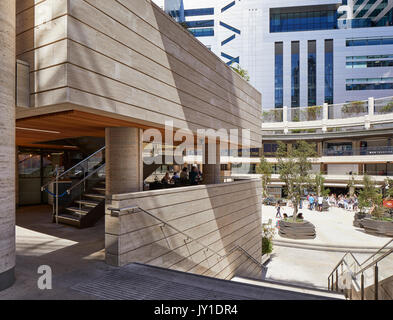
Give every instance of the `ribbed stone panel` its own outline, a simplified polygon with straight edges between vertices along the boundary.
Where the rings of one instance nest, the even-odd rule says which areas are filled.
[[[15,0],[1,0],[0,3],[0,291],[12,285],[14,279],[15,255]]]

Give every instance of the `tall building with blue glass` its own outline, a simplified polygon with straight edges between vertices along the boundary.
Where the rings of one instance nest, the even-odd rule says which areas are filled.
[[[184,18],[189,29],[197,38],[228,64],[238,63],[250,74],[250,83],[263,94],[263,106],[266,110],[271,108],[309,106],[363,100],[369,97],[380,97],[393,96],[393,0],[198,0],[183,0]],[[175,16],[180,14],[170,13]]]

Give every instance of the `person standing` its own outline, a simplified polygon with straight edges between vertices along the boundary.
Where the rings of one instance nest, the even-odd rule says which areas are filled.
[[[322,212],[323,204],[323,199],[322,195],[319,195],[318,198],[318,211],[321,212]]]
[[[314,204],[315,200],[312,194],[311,194],[309,198],[310,210],[314,210]]]

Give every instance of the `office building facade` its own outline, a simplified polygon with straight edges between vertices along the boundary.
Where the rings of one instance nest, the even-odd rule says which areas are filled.
[[[263,109],[321,105],[326,102],[330,104],[367,99],[369,97],[384,97],[393,95],[393,15],[393,1],[387,0],[295,0],[270,0],[262,1],[252,0],[234,1],[230,0],[198,1],[184,0],[185,20],[190,31],[226,63],[239,63],[242,68],[247,70],[250,76],[250,83],[263,93]]]

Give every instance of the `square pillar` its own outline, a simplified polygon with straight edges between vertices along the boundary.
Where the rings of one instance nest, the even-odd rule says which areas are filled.
[[[221,174],[220,157],[220,144],[213,144],[205,144],[203,150],[203,180],[204,184],[219,184],[221,180],[220,179]]]
[[[106,128],[105,136],[106,148],[106,194],[109,195],[143,191],[143,147],[142,143],[143,139],[143,134],[142,129],[136,128],[122,127],[120,128]]]

